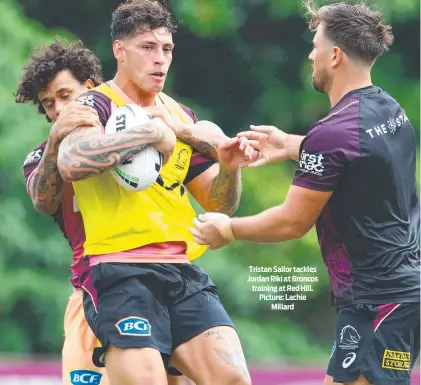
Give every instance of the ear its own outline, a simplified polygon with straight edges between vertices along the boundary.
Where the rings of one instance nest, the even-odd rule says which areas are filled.
[[[113,51],[114,56],[117,61],[123,61],[124,63],[124,45],[123,41],[119,40],[115,40],[112,45]]]
[[[91,89],[95,87],[95,86],[92,80],[90,79],[89,79],[85,82],[85,86],[89,89]]]
[[[332,61],[331,65],[332,69],[333,69],[340,65],[342,62],[344,58],[344,54],[343,50],[339,47],[338,46],[334,46],[333,48]]]

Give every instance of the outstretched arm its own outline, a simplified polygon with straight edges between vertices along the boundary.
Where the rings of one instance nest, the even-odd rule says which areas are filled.
[[[229,139],[217,125],[208,121],[200,121],[196,123],[180,126],[176,134],[178,138],[190,145],[198,152],[210,158],[216,159],[218,158],[217,147],[221,144]]]
[[[280,130],[273,126],[254,126],[250,126],[251,131],[241,132],[236,135],[239,137],[243,137],[248,138],[252,147],[259,151],[259,157],[256,161],[249,164],[248,167],[256,167],[271,163],[279,162],[288,159],[299,161],[299,152],[304,136],[288,134]]]
[[[219,126],[209,121],[198,121],[196,116],[193,111],[183,105],[182,107],[185,111],[192,119],[193,123],[182,123],[172,117],[168,110],[165,108],[155,106],[154,106],[144,108],[152,117],[160,118],[166,125],[172,129],[177,137],[178,138],[191,146],[196,151],[210,158],[217,159],[218,155],[216,150],[219,145],[229,139],[224,133]]]
[[[234,239],[239,240],[244,240],[262,243],[276,243],[300,238],[306,234],[313,226],[332,194],[332,192],[318,191],[308,189],[296,186],[292,186],[284,203],[281,205],[271,208],[253,216],[237,218],[230,218],[224,215],[213,213],[209,213],[199,216],[199,219],[195,219],[195,228],[190,229],[196,240],[199,244],[209,245],[210,249],[217,249],[227,244]]]

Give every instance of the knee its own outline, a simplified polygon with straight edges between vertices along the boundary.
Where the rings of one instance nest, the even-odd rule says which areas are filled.
[[[241,376],[238,378],[236,382],[232,383],[232,385],[252,385],[251,377],[250,376],[248,372],[246,373],[245,373]]]
[[[141,384],[156,385],[163,385],[163,383],[157,376],[152,373],[135,373],[132,371],[127,371],[120,373],[116,376],[110,376],[110,385],[137,385]]]
[[[238,371],[238,372],[227,375],[222,376],[218,376],[216,379],[214,376],[210,376],[202,381],[199,380],[195,382],[198,385],[214,385],[217,383],[223,385],[253,385],[248,371],[242,372]]]
[[[106,353],[105,360],[106,370],[110,381],[110,385],[137,385],[141,384],[154,385],[163,385],[167,384],[165,371],[160,352],[151,348],[117,348],[110,345]]]
[[[247,369],[243,369],[245,370],[238,371],[237,370],[235,374],[226,378],[226,381],[223,381],[224,385],[251,385],[252,383],[249,373]]]

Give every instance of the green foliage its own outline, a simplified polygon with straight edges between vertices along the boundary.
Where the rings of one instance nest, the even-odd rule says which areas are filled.
[[[48,32],[37,23],[24,19],[17,8],[10,1],[0,2],[0,71],[2,78],[0,85],[0,116],[0,131],[2,139],[0,143],[0,171],[2,175],[0,210],[2,217],[0,224],[0,280],[2,289],[0,293],[0,350],[15,352],[60,352],[62,340],[63,313],[69,293],[69,264],[71,253],[67,244],[50,218],[43,217],[35,212],[25,190],[25,183],[22,171],[23,162],[30,151],[44,141],[49,130],[49,126],[44,118],[36,114],[34,106],[24,106],[15,104],[13,94],[16,89],[22,67],[31,53],[39,46],[53,41],[55,33],[65,37],[70,35],[61,31]]]
[[[50,30],[59,26],[70,30],[96,52],[103,62],[106,76],[113,77],[115,65],[110,46],[109,31],[110,12],[121,0],[104,0],[61,2],[46,0],[22,3],[27,16],[23,15],[16,2],[5,0],[0,3],[0,101],[0,134],[0,171],[2,175],[0,210],[2,217],[0,224],[0,338],[2,351],[22,353],[60,353],[64,310],[70,290],[69,277],[70,250],[55,224],[35,211],[26,193],[21,167],[26,155],[47,137],[49,127],[44,118],[36,115],[34,106],[16,105],[12,97],[23,66],[33,50],[41,44],[49,44],[57,33],[70,39],[71,35],[63,30]],[[303,19],[301,2],[294,0],[174,0],[171,4],[176,15],[183,20],[182,29],[175,37],[176,46],[172,71],[167,84],[167,91],[195,110],[199,118],[214,120],[231,135],[251,124],[273,124],[290,132],[305,133],[313,122],[329,111],[328,99],[312,90],[310,83],[311,68],[308,58],[312,37]],[[276,245],[266,245],[238,242],[220,250],[208,252],[196,262],[209,273],[219,288],[221,299],[237,325],[247,357],[253,361],[300,362],[315,359],[325,361],[330,353],[335,316],[329,302],[329,279],[321,258],[315,231],[299,240]],[[376,63],[373,73],[374,82],[396,97],[405,109],[419,135],[420,118],[419,55],[419,2],[412,0],[377,0],[377,4],[395,28],[396,42],[390,53]],[[294,312],[270,310],[270,302],[260,301],[248,282],[249,266],[315,266],[319,280],[306,301],[297,302]],[[296,163],[286,163],[243,171],[243,194],[238,215],[250,215],[281,203],[286,195],[295,171]]]

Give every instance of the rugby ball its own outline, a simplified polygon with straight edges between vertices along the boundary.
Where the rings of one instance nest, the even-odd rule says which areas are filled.
[[[141,191],[146,189],[152,185],[158,178],[163,162],[163,158],[161,153],[157,151],[153,144],[122,163],[110,171],[117,183],[124,188],[131,191]],[[144,109],[137,105],[133,104],[128,104],[115,110],[110,117],[106,125],[105,130],[105,134],[113,134],[147,122],[151,120],[151,118]]]

